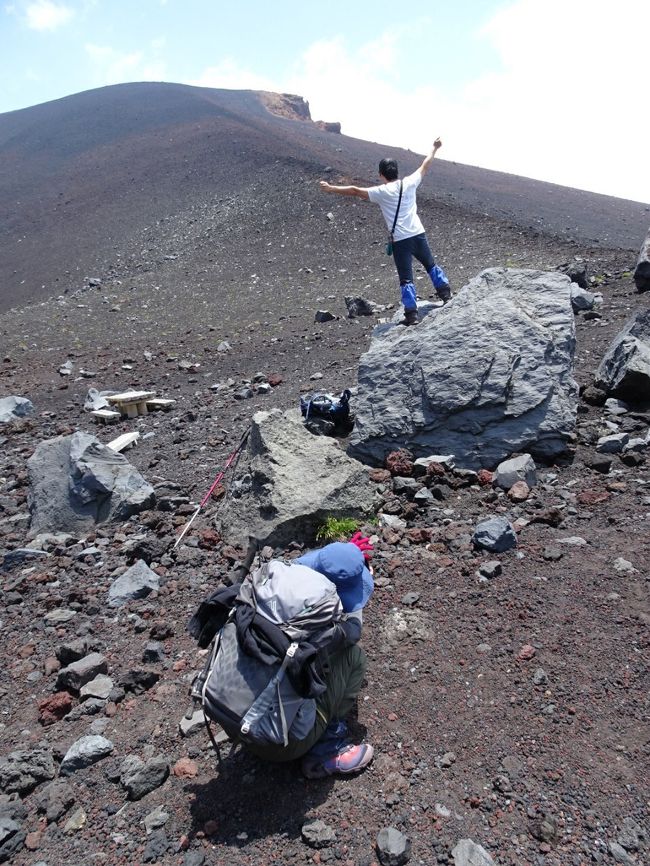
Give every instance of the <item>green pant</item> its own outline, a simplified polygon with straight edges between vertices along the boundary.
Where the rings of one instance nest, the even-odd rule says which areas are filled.
[[[272,744],[263,746],[246,744],[247,748],[261,759],[273,762],[281,762],[290,761],[303,756],[321,737],[330,721],[343,718],[350,713],[361,690],[366,668],[366,657],[364,651],[356,644],[340,650],[329,659],[329,671],[326,677],[327,689],[317,700],[316,721],[310,733],[305,739],[298,742],[289,741],[288,746]]]

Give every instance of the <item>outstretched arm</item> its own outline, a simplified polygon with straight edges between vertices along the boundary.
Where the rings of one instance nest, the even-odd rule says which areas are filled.
[[[440,138],[438,138],[434,141],[431,152],[423,161],[421,165],[418,169],[422,175],[426,174],[437,151],[442,145]]]
[[[368,200],[368,189],[354,186],[339,186],[330,184],[326,181],[320,181],[319,184],[322,191],[327,192],[334,193],[345,196],[353,196]]]

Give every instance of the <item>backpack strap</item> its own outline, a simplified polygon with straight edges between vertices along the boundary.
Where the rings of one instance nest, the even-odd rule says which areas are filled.
[[[403,181],[400,179],[399,195],[397,207],[394,218],[392,227],[390,233],[390,238],[393,242],[393,237],[399,213],[402,198],[403,186]]]
[[[255,722],[265,714],[270,707],[274,698],[274,692],[277,692],[278,703],[282,724],[283,737],[285,748],[288,744],[288,730],[280,690],[280,685],[284,677],[288,664],[295,654],[299,646],[298,642],[292,642],[288,648],[279,669],[248,710],[242,720],[240,730],[242,735],[247,735]]]

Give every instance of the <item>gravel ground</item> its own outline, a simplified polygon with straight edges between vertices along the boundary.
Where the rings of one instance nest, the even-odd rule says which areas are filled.
[[[97,288],[76,276],[63,295],[3,314],[3,393],[29,396],[37,407],[34,418],[0,429],[0,546],[6,551],[27,545],[27,460],[40,440],[81,428],[105,441],[131,429],[147,435],[127,456],[162,496],[181,496],[175,511],[154,510],[50,549],[50,557],[2,572],[2,643],[0,755],[44,748],[57,765],[71,745],[85,735],[105,736],[114,745],[110,756],[59,781],[67,787],[48,790],[48,779],[0,804],[26,838],[12,859],[18,866],[134,863],[292,866],[306,862],[369,866],[377,861],[375,839],[382,828],[394,826],[410,839],[412,864],[453,863],[451,851],[461,838],[472,838],[503,866],[649,862],[648,643],[648,532],[650,485],[646,457],[629,466],[614,456],[608,473],[593,469],[603,409],[581,401],[575,454],[560,465],[539,468],[539,482],[526,502],[517,505],[488,486],[459,487],[452,476],[439,485],[443,499],[435,509],[419,510],[401,498],[404,532],[380,532],[375,555],[376,591],[366,611],[363,643],[370,661],[354,731],[376,745],[376,760],[364,774],[347,780],[305,781],[296,767],[262,765],[243,751],[226,748],[220,770],[203,729],[185,738],[179,732],[192,678],[202,661],[184,627],[198,603],[231,569],[243,552],[224,546],[211,526],[218,503],[209,503],[184,546],[172,554],[172,541],[258,409],[296,406],[300,393],[317,387],[335,391],[356,383],[357,360],[368,344],[373,319],[345,319],[344,295],[359,294],[384,305],[398,301],[392,266],[382,253],[383,234],[371,206],[321,196],[313,168],[283,164],[232,197],[201,196],[143,227],[100,260]],[[483,268],[496,265],[553,269],[580,257],[603,300],[600,319],[577,318],[576,379],[586,387],[606,347],[633,310],[648,308],[648,297],[636,295],[630,273],[636,257],[629,251],[545,233],[423,195],[421,215],[456,289]],[[103,655],[115,692],[94,706],[71,693],[68,716],[45,725],[41,702],[57,691],[57,648],[78,638]],[[89,388],[146,388],[177,401],[172,410],[97,429],[81,407]],[[161,591],[116,611],[105,606],[110,581],[140,557],[161,576]],[[473,551],[468,539],[479,518],[497,513],[520,521],[517,551],[490,556]],[[167,764],[171,774],[140,799],[128,799],[124,762],[131,755],[143,760],[151,773]],[[267,394],[236,401],[236,387],[259,372],[282,380]],[[302,825],[317,817],[334,831],[325,848],[303,841]],[[623,429],[646,433],[650,417],[640,412],[623,418]],[[498,558],[503,572],[485,581],[480,565]],[[317,309],[331,309],[336,320],[314,325]],[[68,622],[46,616],[59,608],[75,612]],[[160,644],[158,655],[142,657],[152,639]],[[74,367],[68,377],[57,372],[68,359]],[[417,285],[426,298],[428,285],[421,274]],[[378,484],[389,497],[392,480]]]

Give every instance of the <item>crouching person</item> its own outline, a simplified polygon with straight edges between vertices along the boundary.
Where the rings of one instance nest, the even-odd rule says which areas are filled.
[[[200,697],[206,717],[219,723],[233,741],[240,742],[262,759],[276,763],[301,759],[303,772],[309,779],[356,772],[369,765],[374,753],[371,744],[354,744],[348,739],[345,718],[352,712],[363,684],[366,665],[365,653],[358,645],[362,628],[362,611],[373,590],[373,577],[365,562],[371,545],[358,532],[350,543],[337,542],[307,553],[289,565],[275,559],[248,575],[241,584],[218,590],[200,607],[190,624],[190,631],[203,647],[213,644],[207,667],[193,689],[196,697]]]

